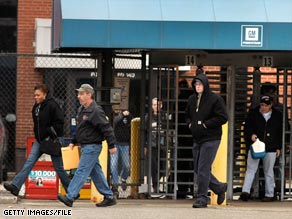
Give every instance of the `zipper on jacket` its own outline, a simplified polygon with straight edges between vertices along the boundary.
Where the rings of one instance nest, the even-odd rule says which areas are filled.
[[[41,105],[37,106],[39,107],[38,111],[39,111],[37,118],[38,128],[38,137],[39,141],[41,141],[40,136],[40,127],[39,123],[40,111]]]

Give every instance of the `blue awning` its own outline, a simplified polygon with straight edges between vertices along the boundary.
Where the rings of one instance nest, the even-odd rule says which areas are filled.
[[[268,50],[273,51],[292,50],[292,0],[246,0],[242,1],[218,0],[54,0],[53,11],[53,50],[58,51],[69,49],[94,49],[99,48],[104,49],[108,48],[119,49],[193,49],[216,50]]]

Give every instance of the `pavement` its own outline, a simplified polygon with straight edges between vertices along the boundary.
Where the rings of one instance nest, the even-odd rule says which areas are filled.
[[[66,206],[57,200],[42,200],[18,198],[0,189],[1,193],[0,202],[0,219],[5,218],[9,219],[14,218],[61,218],[84,219],[151,219],[155,218],[160,219],[178,219],[182,218],[193,219],[247,219],[277,219],[275,218],[286,219],[292,219],[292,201],[278,201],[266,203],[258,201],[250,201],[246,202],[238,201],[228,201],[226,206],[218,206],[208,205],[208,208],[198,209],[192,208],[193,200],[181,199],[183,200],[161,199],[118,199],[117,205],[103,208],[97,207],[89,200],[76,200],[72,208]]]

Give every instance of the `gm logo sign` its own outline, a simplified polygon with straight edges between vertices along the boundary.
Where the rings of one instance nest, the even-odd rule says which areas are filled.
[[[241,47],[262,47],[263,45],[263,26],[261,25],[242,25],[241,28]]]

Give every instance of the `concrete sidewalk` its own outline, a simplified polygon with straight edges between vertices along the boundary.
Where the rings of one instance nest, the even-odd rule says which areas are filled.
[[[72,208],[67,207],[57,200],[43,200],[21,199],[13,204],[0,204],[0,218],[18,218],[22,217],[29,218],[63,218],[84,219],[88,218],[113,219],[151,219],[155,218],[160,219],[176,219],[185,218],[190,219],[194,218],[227,219],[277,219],[275,218],[286,219],[292,219],[292,201],[281,202],[277,201],[269,203],[254,201],[245,202],[239,201],[234,201],[228,202],[227,206],[213,206],[209,205],[208,208],[200,209],[196,209],[192,208],[193,200],[177,200],[155,199],[119,199],[117,205],[111,207],[101,208],[94,207],[96,205],[88,200],[77,200]],[[64,216],[40,216],[45,213],[46,215],[51,214],[59,214]],[[7,216],[7,214],[11,214],[15,216]]]
[[[89,200],[76,200],[72,208],[66,206],[57,200],[45,200],[23,199],[15,197],[8,192],[0,185],[0,219],[5,218],[55,218],[90,219],[156,219],[178,219],[182,218],[193,219],[242,219],[292,219],[292,200],[282,202],[278,201],[266,203],[258,200],[246,202],[238,201],[228,201],[226,206],[216,206],[208,205],[208,208],[200,209],[191,208],[194,200],[150,199],[118,199],[118,204],[114,206],[105,208],[98,208]],[[53,216],[47,216],[53,214]]]

